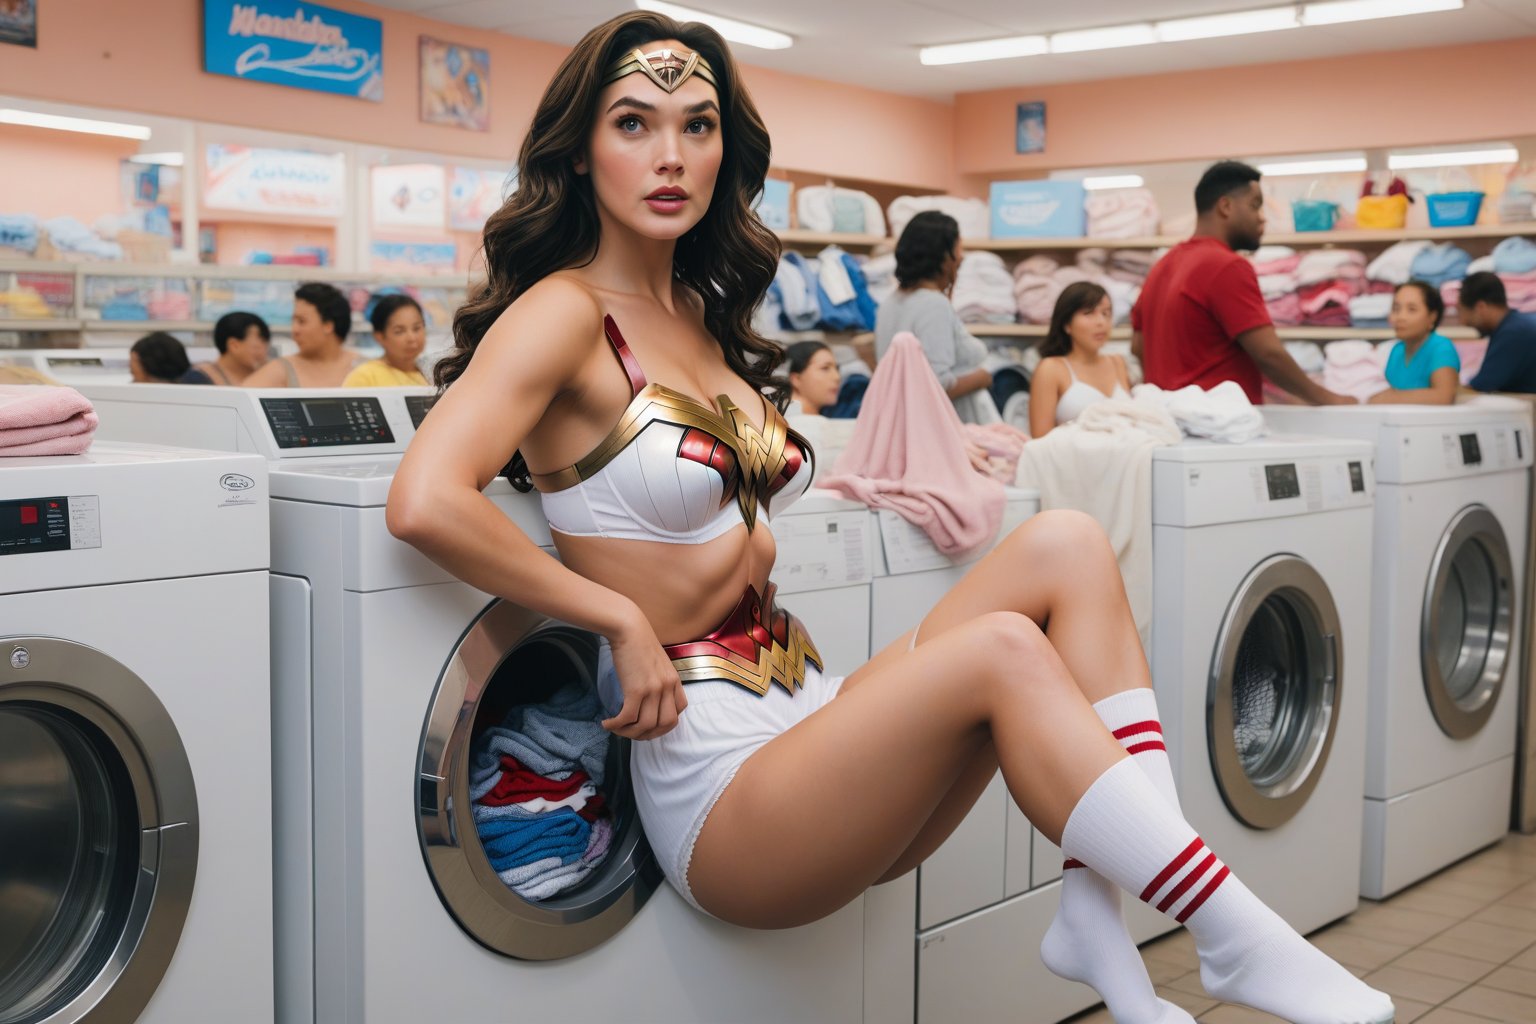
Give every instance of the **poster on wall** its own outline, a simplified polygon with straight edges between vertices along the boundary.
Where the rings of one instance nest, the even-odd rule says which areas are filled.
[[[278,215],[336,218],[342,214],[344,203],[345,165],[343,155],[294,150],[257,148],[227,144],[209,144],[204,150],[203,202],[208,208]]]
[[[0,43],[37,48],[37,0],[0,0]]]
[[[489,99],[489,51],[440,41],[426,36],[420,36],[420,117],[424,122],[454,126],[477,131],[488,131],[490,126]]]
[[[211,73],[382,102],[382,23],[378,20],[294,0],[204,0],[204,69]]]
[[[478,232],[483,229],[487,220],[500,206],[504,199],[504,186],[509,192],[514,184],[505,173],[460,167],[453,167],[449,197],[449,225],[452,230]]]
[[[396,227],[442,229],[445,217],[445,168],[436,164],[376,165],[370,169],[372,225],[376,228],[392,228]]]
[[[455,268],[456,246],[452,243],[404,243],[384,241],[375,241],[370,244],[370,264],[373,272],[407,274],[423,272],[451,271]]]
[[[1016,116],[1016,153],[1021,154],[1032,154],[1046,152],[1046,105],[1043,101],[1018,104]]]

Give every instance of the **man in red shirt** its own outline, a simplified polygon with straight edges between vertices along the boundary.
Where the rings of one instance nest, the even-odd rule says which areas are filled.
[[[1356,400],[1327,390],[1308,378],[1285,348],[1272,324],[1252,264],[1234,251],[1257,249],[1265,228],[1259,170],[1237,161],[1223,161],[1208,168],[1195,189],[1198,223],[1193,237],[1173,247],[1153,266],[1132,313],[1132,351],[1141,359],[1145,381],[1171,391],[1193,384],[1208,389],[1228,379],[1238,382],[1252,402],[1260,404],[1262,376],[1309,404],[1354,404]]]

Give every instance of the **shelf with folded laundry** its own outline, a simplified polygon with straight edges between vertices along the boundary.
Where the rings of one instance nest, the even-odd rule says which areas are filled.
[[[510,890],[528,901],[552,900],[598,878],[619,835],[638,821],[627,773],[627,745],[602,728],[601,701],[593,681],[601,658],[595,645],[551,633],[551,639],[526,645],[499,667],[476,707],[468,769],[469,792],[479,841],[492,870]]]
[[[24,318],[22,319],[0,319],[0,332],[37,332],[60,331],[77,331],[81,328],[82,320],[70,318]]]
[[[1395,340],[1396,334],[1388,328],[1372,328],[1297,326],[1277,326],[1276,330],[1281,339],[1287,341],[1312,341],[1359,340],[1376,341]],[[1003,337],[1037,339],[1043,339],[1048,334],[1048,326],[1041,324],[989,324],[978,323],[966,325],[970,333],[981,338]],[[1439,332],[1452,339],[1472,339],[1478,336],[1470,327],[1445,327]],[[1131,336],[1131,328],[1122,326],[1111,330],[1110,340],[1128,340]]]
[[[1310,232],[1268,233],[1263,241],[1269,245],[1306,246],[1325,246],[1342,244],[1387,246],[1404,240],[1442,241],[1536,236],[1536,223],[1482,224],[1463,227],[1390,229],[1384,230],[1357,229]],[[987,239],[967,238],[964,243],[966,249],[1009,253],[1067,251],[1095,248],[1120,249],[1157,249],[1169,247],[1185,240],[1186,235],[1159,235],[1123,238],[1081,237]]]

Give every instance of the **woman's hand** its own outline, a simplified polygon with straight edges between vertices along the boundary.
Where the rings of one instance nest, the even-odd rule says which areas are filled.
[[[614,665],[624,697],[622,708],[611,718],[600,723],[609,731],[631,740],[644,740],[658,737],[672,730],[687,704],[678,672],[662,647],[648,621],[639,615],[609,639]]]

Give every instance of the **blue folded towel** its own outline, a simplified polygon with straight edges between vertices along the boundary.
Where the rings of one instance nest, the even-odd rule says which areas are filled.
[[[1452,280],[1462,280],[1466,275],[1472,257],[1464,250],[1448,242],[1425,247],[1414,259],[1411,265],[1411,277],[1423,280],[1437,288]]]
[[[530,818],[499,818],[477,823],[477,833],[493,870],[499,873],[547,858],[558,857],[566,865],[580,858],[587,849],[592,826],[571,809],[562,810]]]
[[[1502,274],[1525,274],[1536,271],[1536,243],[1521,237],[1511,237],[1500,242],[1493,250],[1494,272]]]

